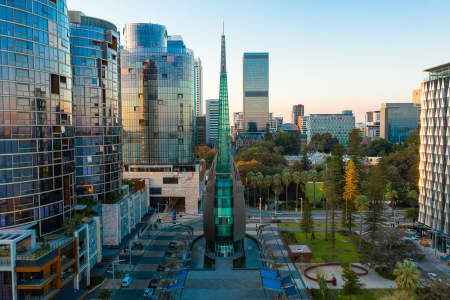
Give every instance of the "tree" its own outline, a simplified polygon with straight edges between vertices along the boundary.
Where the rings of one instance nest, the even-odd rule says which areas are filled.
[[[279,194],[281,193],[281,177],[279,174],[275,174],[273,177],[273,179],[272,188],[275,195],[275,202],[274,215],[276,216],[277,207]]]
[[[344,189],[343,198],[345,201],[345,217],[344,219],[349,229],[349,232],[351,232],[352,224],[352,213],[354,206],[354,202],[356,198],[360,193],[358,187],[359,181],[359,177],[353,160],[350,160],[347,165],[345,176],[345,185]]]
[[[342,291],[344,295],[351,295],[355,294],[360,291],[362,285],[359,280],[359,278],[356,272],[354,271],[349,263],[346,263],[342,265],[343,270],[342,277],[344,283]]]
[[[369,201],[368,212],[366,215],[365,222],[367,225],[367,230],[369,234],[369,238],[373,241],[377,232],[382,224],[385,220],[384,209],[384,192],[386,187],[385,168],[383,161],[382,161],[371,169],[370,172],[368,186],[368,195]]]
[[[309,203],[307,199],[305,199],[304,209],[303,216],[301,224],[301,226],[305,233],[306,239],[308,239],[308,233],[310,233],[311,232],[313,228],[313,224],[312,213]]]
[[[283,170],[281,177],[282,182],[285,187],[286,197],[286,210],[288,206],[288,189],[290,182],[291,184],[292,179],[291,175],[290,170],[286,168],[286,169]]]
[[[404,233],[399,229],[386,229],[376,233],[373,240],[362,244],[361,258],[361,262],[369,265],[377,271],[390,276],[395,268],[397,262],[402,261],[408,258],[412,258],[418,261],[422,260],[423,256],[416,245],[411,243],[404,239]]]
[[[263,182],[265,187],[267,188],[267,203],[269,202],[270,194],[270,188],[272,185],[272,176],[270,175],[266,175],[264,178]]]
[[[446,278],[438,278],[431,281],[431,285],[417,288],[416,293],[418,300],[447,300],[450,293],[450,279]]]
[[[296,212],[298,209],[298,199],[299,201],[298,189],[299,185],[302,181],[302,177],[300,173],[301,172],[296,171],[292,173],[292,182],[296,184],[296,192],[295,196],[296,202]]]
[[[408,208],[406,212],[405,218],[411,220],[414,224],[418,218],[419,210],[418,208],[414,207],[410,208]]]
[[[264,136],[264,140],[267,141],[272,141],[273,137],[272,132],[271,132],[269,124],[266,124],[266,128]]]
[[[252,188],[256,185],[255,178],[255,173],[251,171],[247,174],[246,179],[247,177],[247,184],[249,187],[249,193],[251,194],[250,186]],[[251,196],[249,196],[248,199],[248,206],[250,207],[251,200]]]
[[[101,292],[99,296],[101,297],[99,298],[103,300],[107,300],[111,299],[112,292],[110,291],[112,290],[105,290]]]
[[[249,178],[251,187],[253,188],[253,199],[254,207],[256,207],[256,192],[258,185],[258,181],[257,174],[251,174],[251,176]]]
[[[359,195],[355,200],[355,205],[359,212],[360,231],[359,238],[359,249],[361,249],[362,233],[363,228],[363,224],[362,211],[366,210],[368,208],[369,202],[367,196],[363,195]]]
[[[311,142],[310,140],[309,147],[315,152],[319,152],[330,153],[335,146],[339,144],[339,141],[329,133],[325,133],[323,134],[315,133],[311,138]]]
[[[364,146],[362,150],[362,154],[365,156],[372,157],[384,156],[390,154],[394,149],[394,145],[388,141],[384,139],[377,139],[372,141],[368,144]]]
[[[361,130],[357,128],[353,128],[355,129],[352,129],[349,135],[348,142],[348,151],[347,149],[348,154],[352,156],[353,158],[356,156],[360,156],[361,149],[360,148],[362,140],[362,137]]]
[[[320,296],[319,300],[329,300],[331,297],[330,291],[329,291],[326,280],[324,276],[320,274],[316,274],[316,278],[319,286],[319,290]]]
[[[311,164],[308,157],[308,148],[306,147],[304,147],[302,151],[302,157],[300,162],[300,166],[302,171],[306,171],[310,170],[311,166]]]
[[[401,262],[397,262],[396,267],[393,272],[396,277],[395,281],[399,289],[402,289],[410,293],[411,293],[419,286],[420,282],[420,272],[416,264],[406,259]]]
[[[383,297],[378,300],[409,300],[413,299],[410,294],[404,291],[394,291],[396,292],[392,295],[383,296]]]
[[[195,150],[195,157],[198,159],[203,159],[205,160],[207,169],[209,169],[211,166],[217,152],[207,146],[197,146]]]
[[[260,172],[259,171],[256,175],[256,178],[255,178],[257,186],[259,191],[258,190],[259,194],[259,197],[262,197],[261,189],[264,188],[264,175]],[[256,208],[256,205],[255,206]]]

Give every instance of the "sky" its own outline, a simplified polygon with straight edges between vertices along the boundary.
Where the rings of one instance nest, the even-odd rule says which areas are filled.
[[[292,104],[305,104],[305,114],[320,113],[337,113],[349,109],[354,110],[358,122],[364,120],[364,112],[379,109],[381,104],[387,102],[411,102],[413,89],[419,88],[426,68],[450,62],[450,20],[448,16],[450,1],[380,0],[355,1],[262,0],[102,0],[68,0],[69,9],[82,11],[87,15],[111,21],[122,30],[125,23],[148,22],[165,25],[169,35],[181,34],[187,46],[202,60],[203,70],[204,99],[218,98],[220,63],[220,37],[224,19],[227,48],[227,64],[229,91],[230,113],[242,110],[242,57],[244,52],[269,52],[269,84],[270,110],[277,116],[284,116],[284,122],[291,122]]]

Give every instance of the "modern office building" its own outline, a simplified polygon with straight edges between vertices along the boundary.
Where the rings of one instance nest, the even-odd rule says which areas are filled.
[[[317,133],[323,134],[326,133],[330,133],[333,137],[337,138],[340,144],[347,146],[348,137],[352,129],[355,128],[355,117],[351,110],[345,110],[340,114],[311,114],[307,119],[307,135],[308,143],[310,142],[313,135]]]
[[[121,69],[121,92],[122,102],[124,178],[132,180],[145,180],[148,198],[151,207],[163,209],[178,209],[193,213],[198,212],[198,204],[201,199],[200,190],[200,167],[194,164],[194,146],[195,141],[194,128],[194,62],[193,51],[187,48],[180,35],[168,36],[165,26],[151,23],[134,23],[125,25],[123,33],[124,47],[120,53]]]
[[[291,120],[293,124],[299,125],[298,120],[299,122],[299,118],[297,117],[303,117],[304,115],[304,105],[300,104],[296,105],[295,104],[292,108],[292,120]]]
[[[233,121],[234,135],[242,134],[244,131],[244,116],[243,112],[234,112],[233,117]]]
[[[245,131],[253,132],[258,131],[264,131],[269,121],[269,53],[244,53],[243,58],[243,103],[244,123]]]
[[[0,1],[1,39],[0,54],[2,71],[0,77],[2,84],[0,106],[0,227],[3,228],[35,222],[38,235],[44,235],[60,229],[65,218],[70,216],[74,202],[74,138],[72,112],[72,74],[70,58],[70,31],[67,13],[67,2],[63,0],[40,1]]]
[[[206,127],[206,116],[197,116],[196,119],[196,127],[197,125],[196,134],[196,146],[200,146],[205,145],[207,144],[206,139],[207,132]]]
[[[203,229],[206,242],[205,259],[209,259],[214,256],[233,257],[237,259],[244,255],[244,241],[246,228],[245,221],[245,207],[243,189],[238,170],[231,154],[229,114],[228,103],[228,90],[226,64],[225,43],[225,35],[222,35],[221,42],[221,58],[219,98],[219,130],[218,151],[216,157],[210,170],[208,183],[206,187],[206,194],[204,206],[203,221]]]
[[[119,50],[120,36],[115,25],[109,22],[93,17],[89,17],[78,11],[69,11],[71,35],[71,52],[73,76],[73,116],[75,136],[76,184],[76,193],[78,197],[92,196],[94,200],[103,202],[110,192],[119,191],[121,186],[122,170],[122,135],[120,101]]]
[[[437,248],[440,251],[446,253],[447,251],[450,228],[450,200],[449,196],[450,190],[450,162],[448,154],[450,150],[450,134],[449,127],[450,113],[449,109],[450,105],[450,63],[449,63],[424,70],[429,74],[422,86],[421,107],[420,149],[419,180],[419,223],[422,223],[433,239],[433,248]]]
[[[363,129],[362,127],[361,129],[363,134],[365,138],[369,141],[376,139],[380,137],[380,111],[369,111],[371,112],[366,112],[365,117],[365,121]]]
[[[195,116],[199,116],[203,115],[203,72],[201,60],[202,59],[198,58],[194,60],[194,108]]]
[[[218,137],[219,114],[219,99],[207,99],[206,102],[206,141],[208,146],[215,148],[217,147]]]
[[[274,118],[273,113],[269,113],[269,128],[273,134],[280,131],[283,123],[283,117],[275,117]]]
[[[193,133],[194,117],[194,86],[193,77],[194,63],[193,52],[186,47],[180,36],[168,36],[165,26],[148,23],[125,24],[124,31],[124,47],[121,51],[121,88],[123,132],[123,154],[124,168],[127,172],[130,166],[143,165],[181,165],[192,164],[194,160],[194,138]]]
[[[416,132],[420,124],[419,123],[418,113],[419,107],[413,103],[382,103],[380,111],[380,137],[394,143],[403,142],[412,132]]]

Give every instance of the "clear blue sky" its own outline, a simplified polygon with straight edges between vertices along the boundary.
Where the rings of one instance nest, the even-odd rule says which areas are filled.
[[[381,102],[407,101],[411,99],[412,90],[419,87],[424,76],[423,69],[450,61],[450,17],[450,1],[377,0],[363,1],[237,0],[68,0],[69,9],[80,10],[89,15],[109,20],[122,29],[124,24],[135,22],[151,22],[165,25],[169,34],[181,34],[186,44],[202,59],[204,74],[204,99],[218,97],[220,53],[220,36],[222,29],[222,19],[225,18],[225,33],[227,37],[227,54],[230,112],[242,111],[242,52],[270,52],[270,110],[284,117],[286,122],[290,122],[290,112],[293,104],[301,103],[305,105],[305,113],[332,113],[347,109],[355,110],[358,120],[362,120],[364,111],[379,109]]]

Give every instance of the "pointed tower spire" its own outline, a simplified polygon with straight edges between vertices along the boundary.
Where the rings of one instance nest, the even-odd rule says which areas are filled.
[[[218,167],[221,173],[230,173],[230,137],[229,118],[228,95],[227,75],[226,68],[226,60],[225,39],[225,35],[221,35],[221,66],[220,79],[219,102],[219,129],[218,152]]]
[[[224,32],[221,37],[221,74],[226,74],[226,56],[225,41],[225,37]]]

